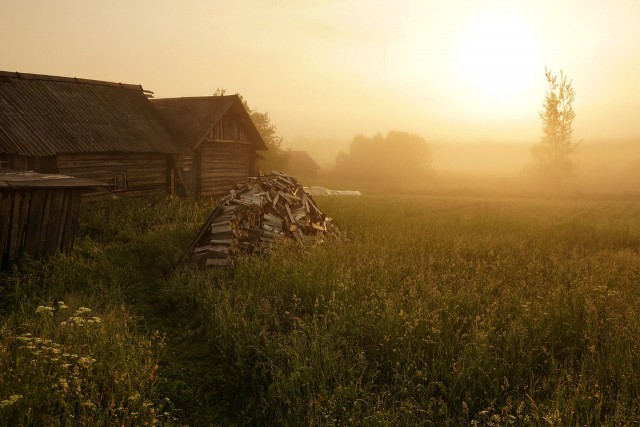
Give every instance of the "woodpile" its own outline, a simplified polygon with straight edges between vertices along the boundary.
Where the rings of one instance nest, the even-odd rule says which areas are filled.
[[[209,267],[229,266],[239,254],[267,254],[273,246],[284,239],[291,239],[302,245],[318,242],[329,236],[336,236],[338,231],[331,219],[320,210],[311,196],[307,193],[294,177],[275,172],[269,174],[250,178],[239,183],[221,201],[197,237],[186,255],[201,265]]]

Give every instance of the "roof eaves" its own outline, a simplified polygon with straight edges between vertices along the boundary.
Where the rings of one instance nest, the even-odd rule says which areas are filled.
[[[141,84],[132,84],[120,83],[97,80],[72,77],[55,76],[40,74],[22,73],[17,71],[13,72],[5,71],[0,71],[0,77],[11,78],[15,78],[25,80],[35,80],[57,82],[78,83],[95,85],[113,87],[119,87],[127,89],[136,90],[153,93],[149,91],[145,91]]]

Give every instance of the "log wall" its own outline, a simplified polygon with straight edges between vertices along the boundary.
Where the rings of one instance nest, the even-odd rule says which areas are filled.
[[[26,156],[14,155],[0,154],[0,167],[7,167],[19,172],[24,171],[36,171],[42,173],[57,173],[56,161],[54,156]]]
[[[81,197],[81,191],[77,188],[47,188],[43,189],[0,189],[0,269],[6,269],[19,254],[25,253],[34,258],[39,258],[58,250],[66,252],[71,250],[78,225],[77,221]]]
[[[129,153],[89,153],[87,154],[73,154],[59,155],[57,159],[58,173],[71,176],[90,179],[107,183],[113,185],[114,192],[133,194],[143,194],[167,191],[169,186],[170,159],[165,154]]]
[[[253,147],[250,143],[238,142],[215,142],[205,141],[200,146],[199,151],[200,189],[200,195],[205,196],[216,196],[224,194],[234,187],[236,183],[252,175],[254,171],[254,151]]]

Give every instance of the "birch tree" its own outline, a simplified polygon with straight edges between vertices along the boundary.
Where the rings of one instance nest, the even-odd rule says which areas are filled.
[[[561,70],[559,75],[554,75],[549,69],[545,69],[545,75],[547,82],[547,90],[542,110],[539,114],[542,122],[543,135],[540,142],[532,147],[532,154],[536,165],[541,172],[550,178],[561,179],[573,173],[576,169],[576,163],[570,158],[578,149],[580,142],[573,142],[573,130],[572,125],[575,115],[573,108],[573,103],[575,99],[575,93],[571,81]]]

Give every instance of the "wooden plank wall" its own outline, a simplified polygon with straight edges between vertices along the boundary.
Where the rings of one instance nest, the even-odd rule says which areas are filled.
[[[221,139],[241,141],[249,141],[248,134],[244,125],[242,124],[239,115],[229,113],[224,115],[211,131],[208,136],[209,139]]]
[[[80,205],[81,193],[77,188],[61,189],[3,189],[0,193],[0,268],[6,269],[15,257],[22,253],[26,253],[33,258],[39,258],[59,250],[65,252],[71,250],[77,229],[77,219]]]
[[[10,168],[16,171],[36,171],[42,173],[56,173],[57,170],[55,156],[28,156],[12,155],[0,154],[0,165],[6,167]]]
[[[93,153],[89,154],[73,154],[59,155],[57,159],[58,173],[62,174],[105,182],[115,185],[114,191],[118,192],[136,194],[144,194],[158,192],[166,192],[169,185],[169,176],[170,164],[169,157],[163,154],[143,153]]]
[[[174,163],[176,170],[176,174],[174,175],[175,185],[176,183],[175,190],[177,195],[182,196],[193,195],[197,194],[197,177],[196,164],[193,154],[186,154],[184,155],[176,156],[174,159]]]
[[[200,147],[200,195],[205,196],[216,196],[224,194],[234,187],[236,183],[253,174],[254,167],[254,150],[252,145],[247,143],[221,142],[203,142]]]

